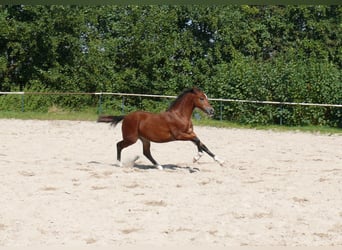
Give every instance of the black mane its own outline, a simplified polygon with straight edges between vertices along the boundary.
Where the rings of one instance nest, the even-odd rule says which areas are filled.
[[[177,102],[183,98],[186,94],[190,93],[194,93],[195,89],[196,88],[190,88],[192,89],[188,89],[182,92],[170,105],[167,110],[168,111],[169,111],[174,107]]]

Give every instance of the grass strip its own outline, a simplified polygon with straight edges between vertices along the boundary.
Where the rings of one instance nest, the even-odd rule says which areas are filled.
[[[307,132],[313,133],[332,134],[342,134],[342,128],[335,128],[327,126],[303,126],[269,125],[248,125],[227,121],[223,121],[215,120],[207,118],[203,118],[199,120],[193,119],[194,124],[197,126],[208,126],[222,128],[248,129],[267,130],[281,131],[288,132],[286,131]],[[0,111],[0,119],[22,119],[27,120],[31,119],[36,120],[66,120],[89,121],[96,121],[98,116],[96,109],[89,109],[81,111],[75,111],[57,110],[46,112],[32,112],[28,111],[23,112],[11,111]]]

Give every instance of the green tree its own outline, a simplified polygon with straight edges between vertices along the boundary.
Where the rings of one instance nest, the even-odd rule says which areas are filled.
[[[342,85],[341,76],[342,54],[342,28],[341,24],[342,10],[340,5],[288,6],[268,5],[264,6],[242,5],[213,6],[195,5],[181,6],[177,5],[143,6],[43,6],[14,5],[0,7],[0,91],[20,90],[78,92],[91,92],[104,91],[161,94],[176,95],[185,88],[196,85],[205,90],[210,97],[279,101],[342,103]],[[285,124],[326,124],[342,126],[340,109],[289,107],[283,107],[281,116],[278,106],[237,104],[231,103],[223,107],[223,118],[248,123],[279,123],[280,116]],[[96,97],[63,97],[40,98],[30,97],[33,109],[50,105],[54,103],[75,109],[83,106],[94,105],[97,101]],[[142,106],[140,99],[133,99],[126,102],[134,109]],[[159,104],[153,104],[145,100],[143,108],[156,108]],[[1,97],[0,107],[6,107],[8,97]]]

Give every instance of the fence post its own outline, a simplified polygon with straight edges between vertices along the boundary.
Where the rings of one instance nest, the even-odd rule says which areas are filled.
[[[21,97],[21,111],[24,112],[25,110],[24,96],[24,94],[22,94]]]
[[[223,113],[222,115],[223,111],[223,104],[221,99],[220,104],[220,121],[222,121],[223,117]]]
[[[122,96],[122,114],[124,114],[125,110],[124,111],[125,106],[124,101],[125,103],[125,98],[126,97]]]
[[[280,126],[284,125],[283,124],[283,107],[284,106],[280,105]]]
[[[102,113],[102,93],[99,94],[98,111],[97,109],[97,111],[100,116]]]

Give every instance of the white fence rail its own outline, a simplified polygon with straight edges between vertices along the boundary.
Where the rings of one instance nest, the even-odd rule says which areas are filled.
[[[144,94],[121,93],[101,92],[86,93],[84,92],[0,92],[0,94],[7,95],[97,95],[101,96],[101,95],[124,96],[146,97],[157,98],[166,98],[173,99],[177,97],[177,96],[160,95]],[[342,108],[342,104],[326,104],[316,103],[294,102],[285,102],[269,101],[247,100],[232,99],[218,98],[207,98],[212,101],[231,102],[245,103],[260,104],[281,105],[304,106],[330,107],[335,107]]]
[[[27,95],[80,95],[99,96],[98,107],[98,113],[101,114],[102,112],[102,96],[122,96],[122,113],[126,113],[125,112],[124,96],[133,97],[140,97],[159,98],[163,98],[174,99],[178,96],[160,95],[144,94],[122,93],[100,92],[87,93],[83,92],[0,92],[0,95],[21,95],[21,111],[24,112],[25,110],[25,101],[24,96]],[[216,101],[220,102],[220,120],[224,119],[223,118],[223,103],[226,102],[244,103],[259,104],[277,105],[281,107],[280,113],[282,113],[283,107],[287,105],[296,106],[304,106],[323,107],[327,107],[342,108],[342,104],[331,104],[296,102],[284,102],[270,101],[248,100],[231,99],[219,98],[207,98],[212,101]],[[283,118],[280,114],[279,124],[283,126]]]

